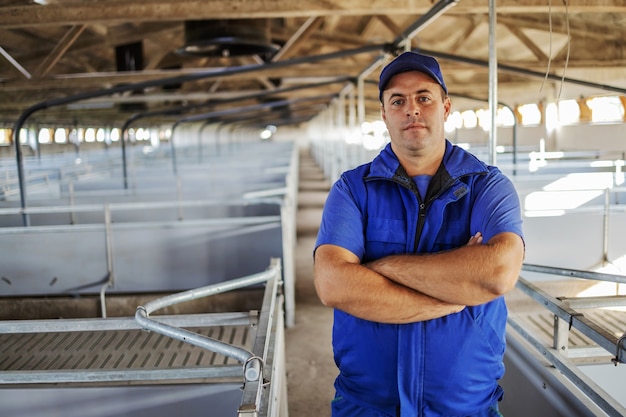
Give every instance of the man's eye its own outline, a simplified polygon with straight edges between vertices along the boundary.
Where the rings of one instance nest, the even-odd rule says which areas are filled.
[[[430,97],[424,96],[423,96],[419,98],[419,101],[422,102],[426,102],[430,101]]]
[[[391,104],[394,105],[401,105],[403,104],[403,100],[399,99],[395,100],[393,100]]]

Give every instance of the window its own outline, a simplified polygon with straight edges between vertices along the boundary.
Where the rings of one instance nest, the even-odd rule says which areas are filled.
[[[515,116],[512,111],[509,107],[502,107],[497,109],[497,124],[501,126],[511,126],[515,125]]]
[[[10,131],[11,130],[7,129],[2,128],[1,130],[0,128],[0,144],[7,144],[9,143]]]
[[[84,133],[84,141],[88,143],[91,142],[95,142],[96,138],[95,137],[95,129],[91,128],[87,128]]]
[[[115,128],[111,130],[110,135],[110,139],[112,142],[116,142],[119,141],[121,132],[119,128]]]
[[[478,125],[485,131],[489,131],[491,126],[491,115],[489,111],[481,109],[480,109],[475,112],[478,121]]]
[[[478,118],[475,112],[470,110],[462,112],[461,117],[462,115],[463,123],[464,127],[470,129],[475,128],[478,124]]]
[[[446,131],[449,132],[453,132],[457,129],[458,129],[462,128],[463,124],[463,120],[461,115],[460,112],[456,111],[450,114],[447,119],[444,126]]]
[[[619,97],[615,96],[610,97],[597,97],[587,100],[587,104],[592,111],[592,122],[607,122],[624,121],[624,108]]]
[[[542,118],[541,112],[536,104],[524,104],[526,105],[519,106],[518,110],[522,117],[521,121],[522,125],[537,125],[541,124]]]
[[[44,144],[52,142],[51,141],[50,129],[45,128],[44,129],[40,129],[38,135],[38,143]]]
[[[560,125],[569,125],[578,123],[580,119],[580,108],[578,104],[577,100],[563,100],[558,103],[558,117]]]
[[[57,143],[61,144],[63,143],[67,143],[67,137],[66,130],[62,128],[58,128],[55,130],[54,137],[54,142]]]

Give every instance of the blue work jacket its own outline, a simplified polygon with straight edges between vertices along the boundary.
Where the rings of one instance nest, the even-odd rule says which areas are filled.
[[[505,331],[507,312],[505,300],[501,297],[485,304],[466,307],[463,311],[437,319],[407,324],[384,324],[358,318],[338,309],[334,311],[333,346],[335,360],[340,372],[335,383],[337,394],[359,405],[390,416],[417,417],[469,416],[482,411],[502,398],[502,390],[498,383],[504,372]],[[421,198],[414,182],[406,173],[389,145],[371,162],[344,173],[333,186],[326,202],[316,245],[331,244],[346,248],[358,256],[363,263],[393,254],[438,252],[466,245],[473,233],[482,232],[485,242],[498,233],[513,232],[522,236],[522,223],[518,196],[511,181],[496,168],[487,165],[468,152],[446,141],[445,155],[439,170],[432,178],[425,199]]]

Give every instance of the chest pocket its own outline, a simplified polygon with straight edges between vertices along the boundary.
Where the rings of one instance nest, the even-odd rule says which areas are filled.
[[[432,252],[444,251],[460,247],[466,244],[470,236],[470,228],[471,208],[468,204],[468,196],[464,196],[467,198],[456,201],[450,201],[443,207],[433,207],[432,210],[438,210],[442,212],[439,219],[441,223],[438,228],[436,237],[432,248]]]
[[[386,255],[405,253],[407,245],[407,240],[406,221],[402,219],[394,219],[375,217],[369,217],[367,223],[365,233],[365,261],[376,259]]]
[[[433,245],[432,252],[437,252],[450,250],[465,245],[469,239],[470,234],[469,229],[469,221],[457,221],[453,220],[453,221],[446,222],[446,229],[442,229],[439,233]]]

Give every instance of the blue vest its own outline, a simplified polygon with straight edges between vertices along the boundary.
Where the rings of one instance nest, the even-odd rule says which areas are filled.
[[[356,403],[392,416],[401,408],[401,416],[467,416],[485,409],[501,398],[502,390],[497,383],[504,373],[503,359],[507,308],[501,297],[483,305],[466,307],[463,311],[437,319],[409,324],[384,324],[361,319],[336,309],[334,313],[333,344],[335,360],[340,372],[335,383],[337,393]],[[500,232],[513,232],[522,236],[522,222],[518,196],[511,181],[495,167],[488,166],[466,151],[446,141],[446,149],[442,165],[431,180],[426,197],[422,200],[413,181],[405,172],[389,145],[371,162],[344,173],[333,186],[326,202],[316,245],[333,244],[349,249],[365,262],[393,254],[410,253],[431,253],[463,246],[479,230],[486,241]]]

